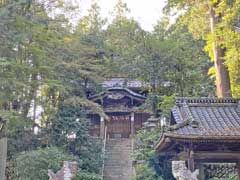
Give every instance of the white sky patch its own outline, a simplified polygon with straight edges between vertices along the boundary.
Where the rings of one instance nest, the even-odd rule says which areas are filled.
[[[162,10],[165,4],[165,0],[124,0],[124,2],[126,2],[128,6],[131,11],[130,15],[136,20],[139,22],[143,29],[149,31],[153,30],[153,27],[157,22],[163,15]],[[110,13],[113,9],[117,1],[118,0],[99,0],[99,4],[101,8],[101,16],[110,20],[112,19],[110,15]],[[81,15],[85,15],[91,4],[91,0],[76,0],[74,1],[79,1],[82,11]]]

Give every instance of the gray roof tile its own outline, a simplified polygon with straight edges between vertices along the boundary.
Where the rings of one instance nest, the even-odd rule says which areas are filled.
[[[188,122],[185,126],[181,126],[177,128],[172,129],[169,133],[177,135],[206,136],[204,137],[219,136],[240,136],[240,117],[239,100],[230,98],[225,99],[209,98],[181,98],[176,100],[176,104],[171,111],[174,119],[176,123],[175,126],[179,124],[187,121]],[[198,123],[197,127],[191,126],[192,120]]]

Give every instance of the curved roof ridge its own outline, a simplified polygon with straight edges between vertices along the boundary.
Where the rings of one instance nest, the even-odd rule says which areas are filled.
[[[93,99],[97,97],[105,95],[108,91],[109,92],[116,90],[125,91],[133,96],[138,98],[143,99],[144,99],[145,101],[146,97],[131,90],[127,88],[119,87],[111,87],[113,88],[108,88],[104,91],[89,97],[89,99]]]
[[[108,88],[107,91],[116,90],[124,90],[133,95],[134,96],[135,96],[146,99],[146,97],[129,89],[128,88],[118,87],[111,87],[113,88]]]

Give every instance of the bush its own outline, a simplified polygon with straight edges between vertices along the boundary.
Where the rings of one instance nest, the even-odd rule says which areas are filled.
[[[55,172],[61,169],[64,160],[72,160],[76,159],[72,156],[65,153],[61,150],[55,147],[40,149],[37,150],[24,152],[18,155],[14,163],[14,179],[17,180],[48,180],[49,178],[47,174],[49,169],[53,170]]]
[[[162,178],[157,176],[156,173],[153,168],[148,165],[148,163],[144,163],[146,164],[137,164],[135,167],[136,173],[136,177],[135,177],[132,179],[139,180],[162,180]]]
[[[75,177],[74,176],[73,180],[101,180],[101,177],[98,175],[92,173],[88,173],[79,171]]]

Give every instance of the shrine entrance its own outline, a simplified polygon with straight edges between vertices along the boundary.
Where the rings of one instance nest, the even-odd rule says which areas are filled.
[[[107,127],[107,137],[110,138],[129,138],[131,133],[131,126],[130,115],[128,114],[123,115],[115,114],[110,116],[110,120],[105,122],[105,126]]]
[[[138,130],[142,128],[143,124],[150,116],[148,112],[143,112],[145,111],[141,109],[137,109],[145,102],[146,97],[142,95],[125,88],[119,88],[110,88],[103,92],[90,97],[88,98],[92,101],[102,106],[104,112],[106,116],[101,115],[97,114],[90,114],[88,115],[91,120],[90,127],[90,134],[93,136],[98,136],[102,138],[129,138],[133,137],[134,133]]]

